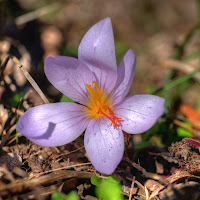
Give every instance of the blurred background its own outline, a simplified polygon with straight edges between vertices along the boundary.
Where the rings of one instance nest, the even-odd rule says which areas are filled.
[[[144,93],[150,83],[158,87],[162,86],[165,80],[165,76],[169,69],[166,69],[158,64],[158,61],[171,57],[175,54],[177,44],[182,41],[186,34],[197,22],[197,0],[184,0],[180,1],[172,0],[165,1],[161,0],[123,0],[125,1],[117,0],[83,0],[77,0],[73,1],[67,0],[62,1],[46,0],[0,0],[0,55],[2,61],[2,54],[9,51],[20,58],[19,46],[22,45],[29,54],[30,60],[30,68],[33,70],[42,70],[43,65],[42,63],[45,58],[50,55],[56,55],[77,56],[77,48],[83,36],[90,27],[107,16],[111,17],[115,37],[117,58],[118,64],[123,57],[126,51],[131,48],[137,53],[137,75],[134,82],[134,89],[133,93]],[[188,51],[198,45],[197,36],[189,48],[188,46]]]

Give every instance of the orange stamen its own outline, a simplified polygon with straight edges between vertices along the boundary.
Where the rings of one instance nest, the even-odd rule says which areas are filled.
[[[92,88],[92,86],[88,84],[86,84],[86,86],[90,94],[91,103],[90,101],[88,105],[90,115],[92,118],[101,117],[105,116],[106,117],[110,120],[111,120],[111,126],[113,126],[115,128],[116,125],[120,125],[120,121],[119,120],[123,119],[121,118],[117,118],[109,106],[110,106],[110,102],[107,100],[105,98],[98,84],[94,81],[91,83],[94,83],[96,87],[96,90]]]

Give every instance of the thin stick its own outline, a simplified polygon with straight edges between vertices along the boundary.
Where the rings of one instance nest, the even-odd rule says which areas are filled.
[[[129,196],[129,200],[131,200],[132,196],[133,189],[135,181],[135,175],[132,180],[131,188]]]
[[[149,192],[146,186],[145,187],[146,200],[150,199],[149,198]]]
[[[16,130],[16,126],[18,125],[14,124],[7,132],[6,134],[2,139],[2,141],[0,145],[0,148],[2,148],[6,142],[13,131]]]
[[[57,181],[61,180],[75,177],[79,179],[90,179],[94,174],[93,172],[89,172],[64,170],[60,170],[55,173],[51,173],[40,177],[36,178],[30,180],[25,178],[23,179],[17,180],[13,182],[6,184],[1,184],[0,191],[1,196],[5,196],[9,194],[22,192],[28,189],[31,189],[35,187],[43,185],[47,185],[51,184],[55,182],[55,180]]]
[[[0,71],[0,82],[3,78],[3,74],[9,60],[10,60],[11,56],[10,54],[9,57],[8,55],[4,62],[1,66]]]
[[[189,64],[185,63],[175,60],[171,59],[166,59],[168,60],[164,60],[160,61],[160,63],[162,66],[174,69],[179,70],[185,73],[186,74],[192,73],[195,69],[195,67],[194,67]],[[200,72],[196,72],[198,73],[194,74],[194,79],[199,82],[200,82]]]
[[[61,7],[60,4],[56,3],[53,3],[53,4],[40,8],[39,9],[28,13],[23,15],[16,18],[15,23],[18,25],[24,24],[28,22],[38,18],[53,11],[57,10]]]
[[[35,177],[40,177],[42,175],[52,172],[60,171],[61,170],[68,169],[81,166],[92,165],[91,162],[87,162],[89,163],[81,163],[69,166],[67,166],[55,169],[46,171],[45,172],[41,172],[37,174],[35,174],[31,177],[29,178],[31,179]]]
[[[49,102],[48,100],[37,84],[35,81],[28,72],[23,66],[19,60],[14,56],[10,56],[10,57],[13,61],[14,63],[18,65],[18,66],[21,70],[26,78],[36,91],[44,102],[46,104],[50,103]]]
[[[198,131],[194,129],[189,127],[179,120],[178,119],[174,119],[176,120],[173,120],[173,123],[180,127],[181,127],[192,133],[193,137],[195,137],[199,136],[199,131]]]
[[[163,178],[161,178],[163,177],[158,175],[158,174],[147,172],[146,169],[145,169],[138,164],[132,161],[127,157],[124,157],[123,160],[127,162],[133,166],[135,168],[143,173],[143,175],[152,179],[157,180],[166,185],[170,183],[167,181]]]

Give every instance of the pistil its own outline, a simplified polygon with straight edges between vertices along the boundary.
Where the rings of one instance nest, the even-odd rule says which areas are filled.
[[[118,121],[123,119],[121,118],[117,118],[113,112],[108,106],[104,105],[103,107],[104,109],[109,111],[110,116],[106,115],[101,109],[100,111],[101,113],[109,119],[110,119],[112,123],[111,124],[112,127],[113,125],[114,129],[116,125],[120,125],[120,121]]]

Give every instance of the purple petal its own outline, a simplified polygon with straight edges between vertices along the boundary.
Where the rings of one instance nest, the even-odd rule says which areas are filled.
[[[117,71],[118,76],[117,78],[117,82],[115,87],[116,89],[112,97],[113,103],[115,105],[122,101],[128,93],[130,89],[132,82],[134,78],[136,63],[136,59],[135,54],[130,48],[119,65]]]
[[[94,75],[83,62],[71,57],[57,56],[55,57],[48,57],[45,62],[45,73],[50,82],[60,91],[67,96],[75,101],[80,103],[83,104],[88,100],[88,95],[89,97],[87,86],[86,88],[86,83],[91,84],[93,83],[91,82],[96,80]]]
[[[126,98],[122,103],[120,103],[114,111],[115,115],[118,117],[122,118],[121,125],[122,123],[122,129],[126,132],[132,134],[136,134],[144,132],[151,128],[157,121],[164,111],[164,104],[165,100],[162,98],[157,96],[151,95],[137,95]]]
[[[115,50],[114,39],[111,21],[110,18],[105,18],[105,19],[99,22],[89,29],[89,30],[83,38],[80,44],[78,51],[78,55],[79,59],[83,61],[92,65],[96,65],[100,66],[102,65],[115,70],[117,69],[116,60]]]
[[[97,170],[102,173],[107,174],[111,174],[116,168],[120,162],[123,156],[124,148],[124,139],[121,127],[115,128],[109,125],[112,123],[107,118],[103,118],[101,119],[95,119],[90,122],[86,130],[84,138],[84,143],[86,151],[92,163],[96,169]]]
[[[85,109],[83,106],[73,103],[53,103],[51,104],[46,104],[42,105],[32,108],[25,113],[19,120],[17,126],[17,130],[24,136],[35,143],[44,146],[60,146],[68,143],[74,140],[81,135],[88,125],[89,121],[84,110]]]
[[[90,70],[94,72],[98,82],[100,86],[104,93],[104,89],[108,92],[112,91],[112,90],[115,85],[116,80],[117,76],[117,70],[115,50],[114,39],[111,21],[110,18],[105,18],[105,19],[96,24],[91,28],[89,30],[83,38],[80,44],[78,51],[78,59],[86,63],[90,69]]]

